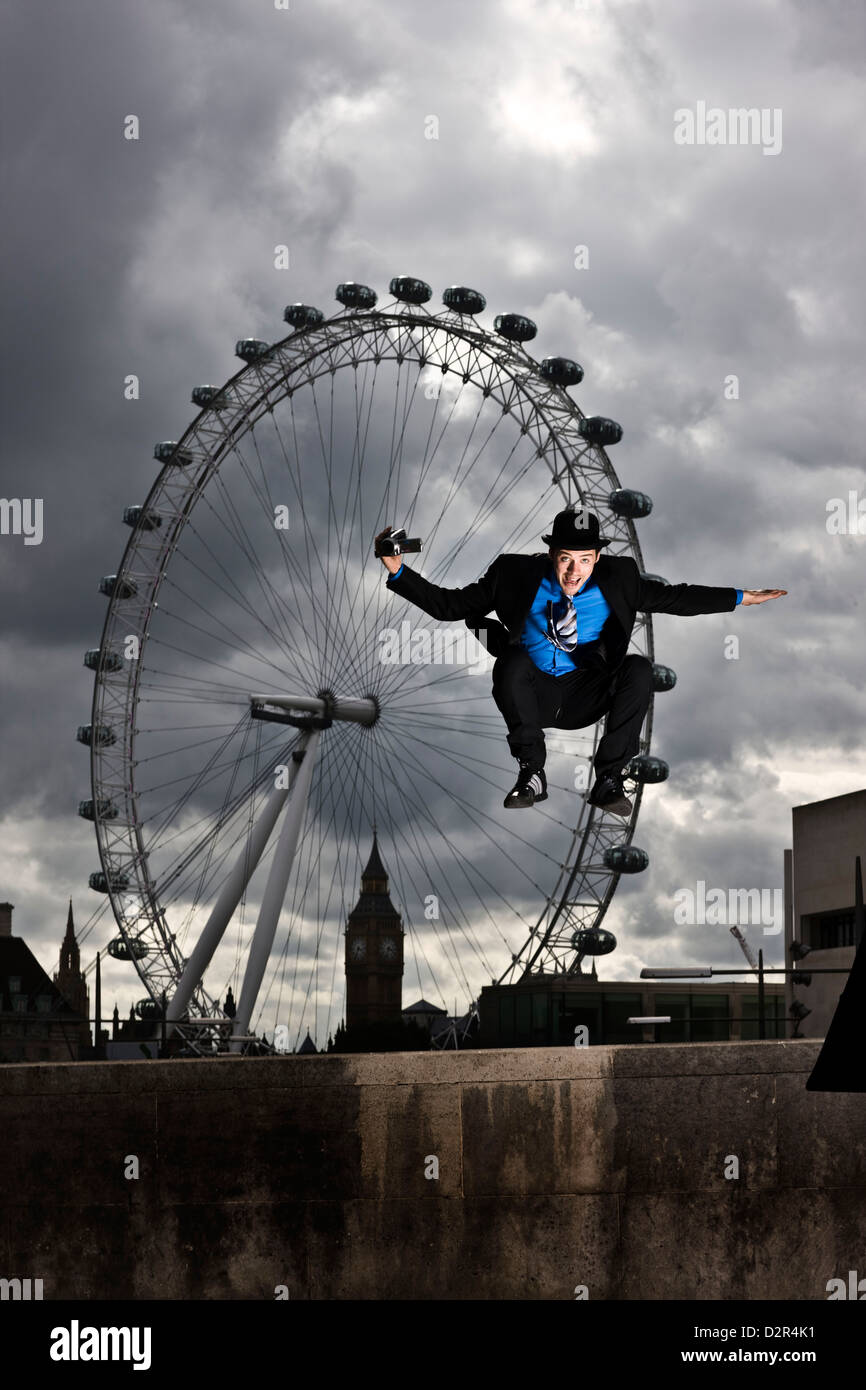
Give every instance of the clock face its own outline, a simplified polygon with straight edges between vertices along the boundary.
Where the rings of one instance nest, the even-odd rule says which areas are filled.
[[[379,943],[379,955],[382,960],[394,960],[397,955],[397,942],[395,938],[391,937],[382,937]]]
[[[366,959],[366,949],[367,945],[366,938],[362,937],[354,937],[350,944],[350,958],[354,961],[362,961]]]

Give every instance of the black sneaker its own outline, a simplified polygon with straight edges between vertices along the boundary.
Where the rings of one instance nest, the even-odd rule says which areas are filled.
[[[588,804],[624,817],[630,816],[634,805],[625,794],[622,777],[617,774],[607,773],[597,779],[587,798]]]
[[[535,768],[528,764],[521,763],[520,770],[516,784],[508,794],[503,803],[504,807],[510,809],[531,808],[535,803],[547,799],[547,789],[546,778],[544,770]]]

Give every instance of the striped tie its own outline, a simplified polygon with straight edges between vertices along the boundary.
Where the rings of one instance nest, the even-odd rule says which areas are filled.
[[[573,601],[570,597],[563,595],[561,602],[556,605],[551,601],[548,605],[548,636],[553,643],[564,651],[573,651],[577,644],[576,608]]]

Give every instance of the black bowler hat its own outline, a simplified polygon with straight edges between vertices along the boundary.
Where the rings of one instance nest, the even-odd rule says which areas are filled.
[[[578,510],[571,508],[559,512],[555,517],[551,534],[542,536],[541,539],[549,546],[560,549],[580,550],[599,549],[603,548],[611,543],[610,539],[599,536],[599,517],[583,508]]]

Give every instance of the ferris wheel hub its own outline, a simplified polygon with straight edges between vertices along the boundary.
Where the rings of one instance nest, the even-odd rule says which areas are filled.
[[[327,691],[316,697],[298,696],[293,695],[280,697],[265,695],[250,695],[251,717],[278,722],[299,724],[298,718],[292,712],[314,717],[314,723],[311,727],[326,727],[334,721],[351,722],[370,727],[378,720],[380,712],[379,701],[373,696],[366,696],[359,699],[338,699]],[[310,726],[308,719],[301,727]]]

